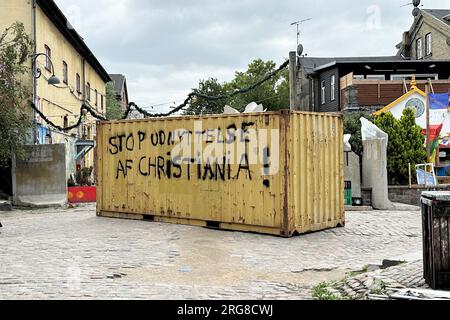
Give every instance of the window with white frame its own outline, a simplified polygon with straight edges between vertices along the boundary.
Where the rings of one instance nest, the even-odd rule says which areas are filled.
[[[367,80],[380,81],[384,81],[385,79],[385,75],[367,75]]]
[[[63,63],[63,82],[66,84],[68,84],[68,66],[66,62],[64,60]]]
[[[413,76],[415,76],[416,80],[427,80],[429,79],[434,80],[438,80],[439,78],[438,74],[394,74],[390,76],[391,80],[412,80]]]
[[[51,48],[50,50],[49,46],[45,45],[45,53],[46,57],[45,62],[45,68],[49,71],[51,72],[51,61],[50,63],[51,55]]]
[[[332,75],[330,80],[331,86],[330,93],[331,101],[335,101],[335,96],[336,82],[335,84],[336,80],[336,76],[334,75]]]
[[[426,35],[425,42],[426,52],[426,56],[428,56],[432,55],[432,35],[433,34],[429,33]]]
[[[423,59],[423,43],[422,38],[418,38],[420,39],[417,39],[416,44],[416,55],[418,60]]]
[[[79,74],[77,72],[76,77],[76,87],[77,93],[81,94],[81,79]]]
[[[325,104],[326,100],[326,83],[324,79],[321,83],[321,104]]]
[[[89,82],[87,82],[86,89],[86,97],[88,101],[91,101],[91,86]]]

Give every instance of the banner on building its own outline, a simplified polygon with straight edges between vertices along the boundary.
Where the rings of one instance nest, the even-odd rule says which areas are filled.
[[[440,142],[440,137],[446,118],[448,114],[449,104],[449,93],[429,94],[430,110],[430,135],[428,138],[430,142],[430,150],[431,158],[429,162],[436,163],[437,154]]]

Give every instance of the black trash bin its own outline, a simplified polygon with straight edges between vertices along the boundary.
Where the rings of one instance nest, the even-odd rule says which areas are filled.
[[[450,248],[449,244],[450,234],[450,192],[424,192],[422,195],[422,213],[423,235],[423,251],[424,277],[428,285],[434,289],[446,289],[450,290]]]

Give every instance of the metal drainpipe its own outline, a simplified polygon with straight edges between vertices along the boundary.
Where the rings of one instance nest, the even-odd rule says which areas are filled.
[[[34,45],[33,52],[34,56],[37,52],[37,26],[36,9],[37,5],[36,1],[38,0],[33,0],[32,7],[32,29]],[[35,63],[33,67],[32,73],[33,89],[33,103],[37,105],[36,103],[37,101],[37,90],[38,88],[37,83],[38,79],[36,79],[34,75],[36,74],[37,64]],[[37,128],[36,115],[37,115],[35,110],[33,110],[33,131],[32,140],[33,138],[32,144],[36,144],[37,140]]]

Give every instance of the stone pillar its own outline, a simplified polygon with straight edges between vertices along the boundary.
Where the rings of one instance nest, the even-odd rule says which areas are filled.
[[[363,186],[366,188],[372,188],[372,205],[374,209],[383,210],[389,210],[394,208],[388,197],[388,186],[387,163],[387,153],[388,135],[379,129],[367,120],[363,118],[361,121],[363,125],[362,131],[363,139]]]

